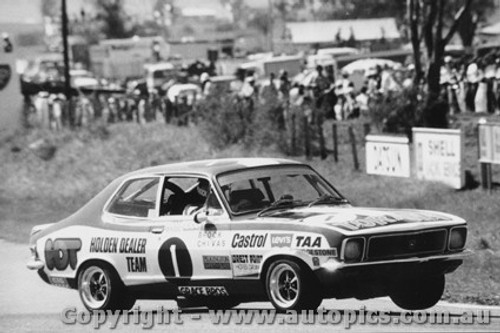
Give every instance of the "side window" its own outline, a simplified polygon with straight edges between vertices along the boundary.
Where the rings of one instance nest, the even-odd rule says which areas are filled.
[[[191,215],[203,207],[213,208],[214,215],[221,214],[222,208],[216,197],[212,194],[209,181],[203,178],[191,177],[167,177],[164,182],[164,186],[162,191],[162,195],[160,211],[160,216],[185,215]]]
[[[156,208],[156,200],[159,182],[159,178],[155,177],[143,178],[130,180],[125,183],[115,196],[109,206],[108,212],[122,215],[138,217],[148,217]]]

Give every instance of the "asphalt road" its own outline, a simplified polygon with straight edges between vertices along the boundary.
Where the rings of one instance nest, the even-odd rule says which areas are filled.
[[[278,314],[273,324],[237,324],[234,319],[228,324],[214,324],[210,313],[203,309],[184,311],[177,317],[172,312],[170,324],[154,324],[153,330],[206,333],[227,331],[228,332],[286,332],[325,331],[332,332],[345,330],[345,322],[349,316],[358,315],[358,323],[351,325],[349,330],[354,332],[421,331],[493,331],[500,332],[500,307],[491,307],[441,302],[432,309],[419,314],[416,322],[422,322],[424,316],[430,317],[434,311],[449,311],[451,320],[462,324],[431,324],[414,323],[410,325],[397,323],[403,314],[407,318],[411,318],[413,314],[400,310],[387,298],[366,301],[348,300],[325,300],[321,305],[326,315],[316,313],[308,317],[316,324],[296,323],[293,317]],[[0,240],[0,257],[2,261],[0,268],[0,331],[42,331],[46,332],[89,331],[93,330],[93,322],[86,325],[79,324],[65,325],[61,319],[64,308],[74,308],[84,310],[76,291],[50,286],[44,283],[36,273],[24,268],[29,255],[28,245],[15,244]],[[172,311],[178,309],[174,301],[142,301],[135,304],[140,306],[139,318],[143,318],[140,324],[134,324],[133,313],[128,325],[120,318],[117,327],[120,331],[138,331],[143,329],[143,325],[148,326],[148,314],[161,306]],[[463,324],[475,318],[461,316],[466,312],[476,314],[479,309],[489,311],[489,324]],[[235,309],[245,309],[250,312],[256,309],[272,309],[271,303],[249,303],[241,305]],[[111,318],[107,318],[108,321],[101,326],[102,331],[108,331],[112,326]],[[384,317],[392,322],[388,324],[368,324],[372,320],[384,321]],[[175,320],[181,320],[182,324],[175,323]],[[336,312],[328,314],[329,309]],[[377,312],[370,315],[370,311]],[[360,323],[364,319],[366,324]]]

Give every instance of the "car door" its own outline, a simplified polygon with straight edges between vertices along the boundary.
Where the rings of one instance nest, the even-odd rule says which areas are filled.
[[[185,194],[193,190],[199,177],[176,176],[172,177],[167,176],[163,181],[163,185],[159,215],[155,220],[150,231],[155,244],[157,261],[156,266],[156,276],[161,276],[164,280],[176,282],[186,296],[194,289],[190,288],[181,288],[185,285],[194,286],[202,281],[204,285],[210,285],[211,280],[214,284],[218,280],[224,280],[232,277],[229,252],[230,240],[229,219],[223,210],[209,210],[207,205],[202,208],[205,216],[199,223],[195,222],[194,214],[189,215],[179,214],[180,209],[174,209],[175,213],[171,214],[161,208],[161,206],[173,201],[178,204],[171,196],[183,197],[179,190],[171,191],[178,186]]]

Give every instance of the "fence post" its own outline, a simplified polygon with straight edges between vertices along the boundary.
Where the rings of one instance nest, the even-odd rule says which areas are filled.
[[[338,160],[338,143],[337,128],[337,124],[333,122],[332,127],[333,145],[333,150],[334,160],[337,164]]]
[[[482,188],[486,190],[491,190],[492,188],[492,173],[491,164],[489,163],[480,163],[481,176],[481,180]]]
[[[320,151],[320,155],[322,160],[326,159],[327,158],[327,154],[325,145],[325,141],[322,124],[323,123],[321,119],[318,119],[317,122],[317,127],[319,139]]]
[[[310,142],[309,131],[309,127],[308,120],[307,116],[304,116],[303,119],[303,125],[304,129],[303,130],[304,134],[304,138],[305,150],[306,159],[310,160],[311,158]]]
[[[348,129],[351,144],[352,152],[353,156],[354,168],[356,171],[359,170],[359,163],[357,153],[356,140],[354,130],[352,126],[350,125]]]
[[[291,118],[291,154],[293,154],[294,155],[296,151],[296,117],[295,113],[292,113]]]
[[[365,142],[365,140],[366,136],[370,134],[371,130],[371,126],[370,123],[364,123],[363,126],[364,131],[364,135],[363,142]]]

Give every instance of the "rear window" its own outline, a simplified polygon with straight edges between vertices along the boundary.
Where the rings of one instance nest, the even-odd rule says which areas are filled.
[[[155,177],[143,178],[130,180],[123,184],[123,185],[112,200],[108,208],[108,212],[116,214],[137,217],[148,217],[156,211],[156,202],[159,182],[159,178]]]

